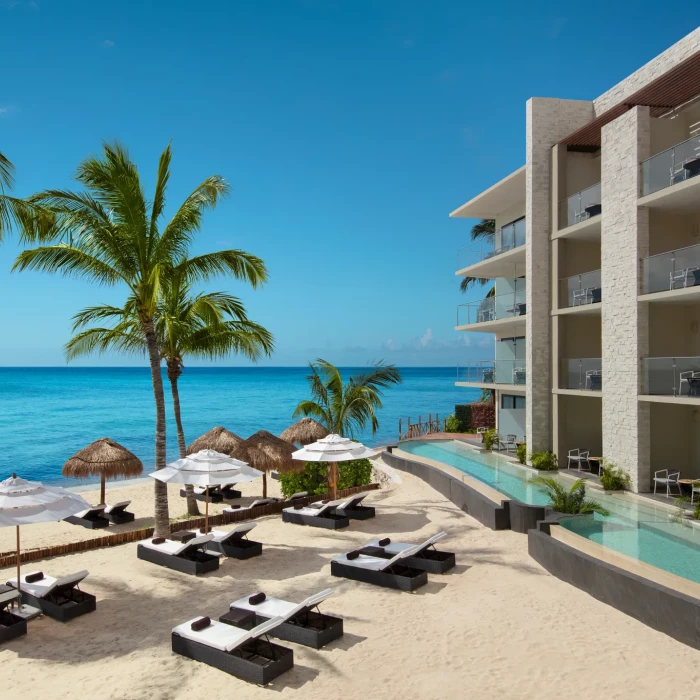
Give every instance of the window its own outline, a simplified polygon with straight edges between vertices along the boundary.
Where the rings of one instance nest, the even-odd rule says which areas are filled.
[[[526,406],[525,400],[526,402],[525,396],[513,395],[501,394],[501,409],[524,409]]]

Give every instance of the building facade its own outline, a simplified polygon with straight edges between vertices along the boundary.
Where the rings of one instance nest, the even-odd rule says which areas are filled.
[[[650,491],[655,471],[681,471],[681,478],[700,478],[700,28],[593,101],[532,98],[526,104],[525,165],[451,213],[451,217],[495,220],[495,232],[458,250],[457,276],[493,280],[493,293],[482,300],[459,305],[456,331],[495,333],[495,359],[469,363],[459,368],[457,385],[496,390],[498,434],[527,440],[528,451],[554,450],[564,467],[570,450],[586,450],[629,471],[635,492]]]

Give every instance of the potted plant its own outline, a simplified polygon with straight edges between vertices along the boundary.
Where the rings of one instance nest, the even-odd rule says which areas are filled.
[[[520,464],[525,464],[527,455],[527,446],[524,442],[517,445],[516,451],[516,455],[518,459]]]
[[[487,451],[493,449],[493,445],[498,443],[498,435],[494,427],[483,434],[483,439],[484,447]]]
[[[601,484],[606,492],[611,492],[623,490],[630,487],[631,481],[629,473],[611,462],[604,460],[601,464],[599,478]]]
[[[578,479],[568,488],[553,477],[545,476],[536,476],[529,482],[551,499],[551,507],[557,517],[585,516],[592,516],[596,513],[604,516],[609,515],[609,511],[598,502],[594,500],[586,498],[585,479]]]

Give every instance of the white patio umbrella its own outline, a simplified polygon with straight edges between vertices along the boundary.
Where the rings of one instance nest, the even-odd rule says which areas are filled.
[[[151,477],[166,483],[180,483],[205,487],[205,532],[208,532],[208,517],[209,487],[251,481],[262,476],[262,472],[251,467],[246,463],[210,449],[205,449],[175,461],[162,469],[150,474]]]
[[[0,527],[16,526],[17,564],[17,592],[21,594],[20,561],[20,526],[61,520],[91,507],[82,497],[62,488],[45,486],[40,482],[31,482],[13,475],[0,483]],[[33,613],[34,609],[23,605],[21,611],[22,616],[28,617],[39,612]]]
[[[292,454],[292,458],[296,460],[315,462],[332,462],[330,483],[333,499],[336,495],[337,485],[337,467],[335,463],[340,462],[374,457],[376,452],[360,443],[335,434],[330,435],[306,446]]]

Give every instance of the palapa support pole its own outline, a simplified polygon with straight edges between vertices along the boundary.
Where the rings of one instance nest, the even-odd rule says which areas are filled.
[[[106,481],[104,472],[102,472],[101,477],[100,500],[99,504],[101,505],[105,505],[106,503],[105,485],[105,481]]]
[[[263,471],[262,481],[263,485],[262,496],[263,498],[267,498],[267,475],[265,471]]]

